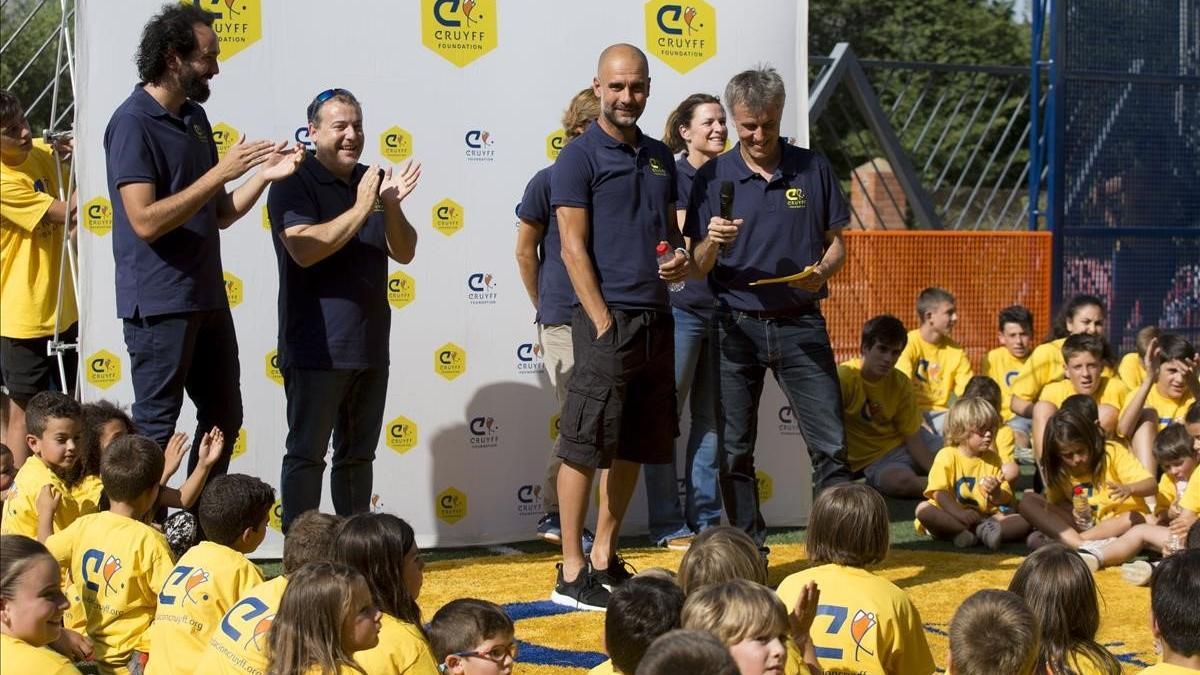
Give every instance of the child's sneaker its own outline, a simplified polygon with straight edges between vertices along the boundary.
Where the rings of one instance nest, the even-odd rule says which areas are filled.
[[[968,530],[965,530],[954,537],[953,544],[956,548],[969,548],[974,546],[978,543],[978,539],[975,534]]]
[[[593,572],[597,582],[604,586],[610,592],[633,577],[637,571],[616,553],[609,560],[608,568],[601,570],[596,570]]]
[[[560,515],[556,512],[550,512],[542,516],[537,523],[537,536],[543,540],[557,545],[561,543],[561,532]]]
[[[200,543],[201,539],[197,517],[188,511],[178,511],[166,519],[163,526],[164,535],[176,559],[180,557],[192,547]]]
[[[596,575],[587,565],[580,572],[575,580],[568,583],[563,580],[563,564],[558,562],[556,586],[550,598],[553,603],[575,609],[594,611],[605,611],[610,597],[610,592],[597,581]]]
[[[989,518],[981,523],[976,529],[976,534],[979,540],[990,550],[995,551],[999,549],[1002,543],[1002,530],[999,522]]]
[[[1122,579],[1128,583],[1137,586],[1148,586],[1154,570],[1154,565],[1148,561],[1140,560],[1129,562],[1124,564],[1121,569]]]

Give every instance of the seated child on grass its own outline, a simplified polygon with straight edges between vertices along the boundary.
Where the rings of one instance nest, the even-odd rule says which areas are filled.
[[[924,413],[931,430],[936,434],[941,435],[944,416],[954,395],[961,396],[968,380],[974,375],[970,361],[964,349],[949,336],[958,320],[955,296],[941,288],[932,287],[922,290],[917,299],[916,308],[920,323],[918,328],[909,332],[907,343],[896,365],[899,370],[911,378],[918,408]]]
[[[1066,337],[1076,334],[1095,334],[1103,336],[1106,310],[1102,300],[1095,295],[1076,295],[1058,314],[1053,323],[1050,339],[1034,349],[1011,383],[1012,399],[1010,403],[1014,414],[1032,419],[1034,405],[1039,399],[1043,388],[1049,383],[1063,379],[1065,365],[1061,350]],[[1105,375],[1111,376],[1112,372],[1104,372]]]
[[[500,606],[484,600],[466,598],[451,601],[436,612],[429,625],[429,640],[440,672],[446,675],[507,675],[513,671],[517,654],[514,623]]]
[[[998,318],[998,339],[1001,345],[987,352],[982,365],[982,374],[993,380],[1000,389],[1001,405],[996,408],[1007,425],[1011,426],[1016,435],[1016,445],[1028,449],[1031,430],[1029,418],[1014,414],[1011,407],[1012,383],[1031,354],[1033,346],[1033,317],[1031,311],[1021,305],[1013,305],[1000,310]]]
[[[379,645],[381,612],[376,605],[366,579],[354,569],[337,563],[323,561],[308,563],[293,574],[281,598],[279,608],[267,633],[268,675],[350,675],[354,673],[367,673],[356,660],[356,654]]]
[[[985,589],[972,594],[955,611],[949,627],[948,675],[1031,675],[1038,656],[1039,639],[1038,624],[1028,606],[1022,598],[1011,592],[992,589]]]
[[[652,643],[636,671],[636,675],[677,675],[681,673],[692,675],[739,675],[737,666],[729,652],[715,636],[706,631],[678,629],[661,636]]]
[[[610,659],[589,671],[589,675],[634,674],[647,649],[656,638],[680,626],[680,616],[685,598],[683,590],[671,580],[641,573],[614,590],[605,616],[604,647]]]
[[[1195,350],[1188,341],[1177,335],[1165,334],[1156,340],[1152,340],[1143,363],[1148,374],[1139,387],[1127,396],[1118,426],[1119,433],[1130,440],[1133,452],[1148,470],[1153,470],[1154,464],[1153,455],[1154,437],[1171,422],[1183,422],[1187,411],[1197,400],[1200,384],[1197,380],[1198,371]]]
[[[993,446],[1001,461],[1002,476],[1011,484],[1016,481],[1020,474],[1020,469],[1016,456],[1016,448],[1017,444],[1016,433],[1011,425],[1002,423],[998,429],[993,440]],[[971,378],[962,398],[978,397],[987,401],[999,412],[998,404],[1002,399],[1000,387],[990,378],[978,375]]]
[[[1105,353],[1107,348],[1103,338],[1097,335],[1079,334],[1067,337],[1063,344],[1062,351],[1065,368],[1065,379],[1047,384],[1042,390],[1040,398],[1035,405],[1032,420],[1034,458],[1040,457],[1046,420],[1061,407],[1063,401],[1070,396],[1079,394],[1092,397],[1098,405],[1098,415],[1101,426],[1107,436],[1113,436],[1117,427],[1117,421],[1128,394],[1127,387],[1116,378],[1103,375]]]

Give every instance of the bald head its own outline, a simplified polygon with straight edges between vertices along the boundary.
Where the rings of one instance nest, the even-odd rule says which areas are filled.
[[[619,43],[610,46],[603,50],[598,60],[597,73],[601,78],[606,68],[610,68],[617,63],[625,64],[635,67],[640,67],[641,72],[648,76],[648,60],[644,53],[636,46],[625,43]]]

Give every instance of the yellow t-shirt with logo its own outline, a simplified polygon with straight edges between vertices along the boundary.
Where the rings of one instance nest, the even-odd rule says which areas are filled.
[[[7,674],[24,673],[42,675],[80,675],[80,671],[67,658],[47,647],[36,647],[17,638],[6,634],[0,634],[0,672]]]
[[[1039,400],[1042,389],[1049,383],[1063,379],[1065,365],[1061,350],[1066,338],[1061,338],[1040,345],[1033,350],[1010,385],[1012,394],[1030,402],[1035,402]]]
[[[5,514],[0,529],[1,534],[19,534],[36,539],[38,518],[36,500],[44,485],[51,485],[62,497],[53,519],[53,531],[58,532],[64,529],[81,516],[96,512],[98,508],[100,482],[98,477],[88,476],[69,489],[39,456],[30,456],[18,471],[4,505]]]
[[[999,385],[1001,393],[1001,408],[999,412],[1005,421],[1012,419],[1013,415],[1011,408],[1012,383],[1018,375],[1023,364],[1031,357],[1027,356],[1023,359],[1016,358],[1004,345],[991,350],[987,353],[983,362],[981,374],[990,378]]]
[[[381,629],[379,635],[379,644],[371,649],[354,653],[354,658],[367,673],[393,673],[411,675],[438,675],[437,666],[428,643],[418,627],[385,613],[381,616]]]
[[[933,672],[935,667],[919,612],[906,593],[891,582],[864,569],[833,564],[826,564],[789,575],[779,586],[777,593],[787,607],[793,607],[803,588],[810,581],[815,581],[821,592],[820,605],[811,632],[820,666],[826,671],[883,675],[889,673],[903,673],[907,675],[926,675]]]
[[[231,548],[209,541],[204,541],[188,550],[179,560],[159,592],[157,610],[150,631],[151,654],[146,673],[150,675],[169,675],[173,673],[191,672],[201,657],[210,637],[225,614],[245,593],[263,582],[261,571],[241,553]]]
[[[218,675],[265,675],[268,665],[266,653],[267,635],[287,584],[286,577],[278,576],[251,589],[226,613],[210,636],[208,644],[200,660],[197,672]]]
[[[1129,485],[1152,477],[1129,450],[1123,444],[1113,441],[1107,441],[1105,448],[1106,459],[1104,476],[1098,478],[1091,475],[1072,478],[1065,486],[1057,482],[1047,486],[1046,496],[1050,503],[1071,505],[1075,486],[1082,487],[1087,496],[1097,522],[1128,512],[1150,513],[1143,497],[1134,496],[1121,501],[1115,501],[1109,495],[1108,482]]]
[[[1200,465],[1192,473],[1189,479],[1187,488],[1180,499],[1180,507],[1200,515]]]
[[[1146,376],[1146,372],[1141,357],[1136,351],[1128,353],[1123,356],[1118,364],[1118,375],[1122,382],[1131,390],[1135,390],[1140,387],[1143,381]]]
[[[843,414],[847,446],[847,456],[852,471],[860,471],[893,449],[904,443],[906,437],[917,432],[922,422],[921,414],[917,407],[911,382],[905,374],[894,368],[877,382],[869,382],[862,377],[860,359],[853,359],[838,366],[838,375],[842,392]]]
[[[1194,396],[1189,390],[1181,399],[1175,399],[1162,395],[1158,390],[1157,385],[1152,385],[1149,389],[1143,408],[1154,410],[1158,418],[1160,431],[1172,422],[1182,422],[1189,408],[1196,401]]]
[[[1139,672],[1139,675],[1200,675],[1200,670],[1190,668],[1171,664],[1159,663]]]
[[[929,343],[922,338],[918,329],[908,332],[908,341],[895,367],[911,379],[919,410],[946,411],[952,394],[962,396],[968,381],[973,375],[972,367],[964,349],[950,338],[945,336],[938,344]]]
[[[1099,385],[1092,396],[1097,405],[1108,405],[1116,409],[1118,413],[1122,410],[1130,392],[1123,382],[1117,379],[1101,376]],[[1070,380],[1064,379],[1046,385],[1042,390],[1039,400],[1051,403],[1058,407],[1069,397],[1078,393]]]
[[[1000,478],[1000,503],[1010,504],[1012,500],[1012,491],[1009,483],[1001,478],[1001,459],[995,451],[986,451],[975,457],[966,456],[957,446],[946,446],[938,452],[929,473],[927,486],[924,495],[932,505],[938,506],[934,493],[941,491],[949,493],[961,507],[975,510],[984,514],[998,513],[999,505],[988,501],[979,484],[982,478],[989,476]]]
[[[149,525],[108,511],[83,516],[47,540],[46,546],[59,563],[67,567],[72,581],[78,585],[82,598],[81,603],[87,618],[87,634],[91,638],[96,659],[103,673],[126,673],[125,666],[132,651],[149,652],[149,628],[154,618],[158,596],[173,567],[170,549],[163,535]]]
[[[78,315],[69,273],[64,278],[62,305],[58,308],[58,288],[65,227],[53,224],[43,216],[57,198],[59,185],[66,182],[64,174],[58,175],[49,145],[37,140],[24,163],[14,167],[0,163],[0,303],[4,309],[0,316],[0,335],[12,338],[35,338],[54,334],[55,310],[59,308],[60,328],[65,330],[76,322]]]

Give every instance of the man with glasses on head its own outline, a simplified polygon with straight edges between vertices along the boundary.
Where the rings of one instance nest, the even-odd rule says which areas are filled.
[[[279,275],[279,361],[287,402],[288,433],[281,475],[282,525],[285,532],[293,519],[305,511],[319,507],[326,452],[332,434],[334,450],[330,480],[334,508],[340,516],[369,510],[372,491],[373,463],[381,429],[388,381],[390,312],[387,296],[388,258],[405,265],[413,259],[418,235],[401,210],[401,201],[416,187],[421,165],[409,161],[397,173],[358,163],[364,147],[362,111],[358,100],[347,90],[334,88],[319,93],[308,107],[308,132],[315,149],[294,175],[274,185],[268,194],[268,208]]]
[[[196,406],[198,423],[187,471],[195,468],[200,440],[213,426],[221,429],[227,442],[211,474],[225,473],[243,418],[237,343],[223,278],[219,233],[251,210],[267,184],[293,174],[303,156],[300,147],[266,141],[238,142],[219,160],[207,117],[201,105],[210,95],[209,82],[218,72],[219,41],[212,27],[214,16],[195,7],[176,3],[165,7],[145,25],[136,58],[140,82],[112,116],[104,136],[109,191],[112,204],[117,309],[130,358],[135,400],[132,410],[138,432],[164,445],[174,432],[185,391]],[[231,193],[224,186],[256,168],[260,168]]]

